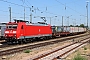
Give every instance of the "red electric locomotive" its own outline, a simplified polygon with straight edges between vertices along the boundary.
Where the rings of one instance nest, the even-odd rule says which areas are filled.
[[[39,23],[28,23],[28,21],[18,20],[13,20],[16,22],[10,22],[6,24],[5,37],[7,42],[26,42],[26,41],[31,39],[34,38],[45,38],[53,36],[52,35],[52,31],[51,26],[45,23],[37,22]]]

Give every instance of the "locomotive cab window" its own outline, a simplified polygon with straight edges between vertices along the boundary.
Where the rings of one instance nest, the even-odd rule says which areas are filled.
[[[7,29],[17,29],[17,25],[9,24],[8,26],[7,24]]]
[[[12,26],[12,28],[17,29],[17,26],[13,25],[15,26]]]

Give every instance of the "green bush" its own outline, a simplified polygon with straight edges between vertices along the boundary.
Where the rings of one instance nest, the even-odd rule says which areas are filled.
[[[30,50],[25,50],[24,53],[30,53],[32,51]]]
[[[82,55],[81,57],[79,53],[78,55],[77,55],[72,59],[75,60],[88,60],[84,57]]]
[[[86,46],[85,48],[84,46],[84,50],[87,50]]]

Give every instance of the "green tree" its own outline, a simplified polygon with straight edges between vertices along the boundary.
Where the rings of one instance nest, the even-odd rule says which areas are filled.
[[[78,27],[78,25],[75,26]]]
[[[73,27],[73,25],[70,25],[70,27]]]
[[[80,27],[84,27],[84,24],[80,24]]]

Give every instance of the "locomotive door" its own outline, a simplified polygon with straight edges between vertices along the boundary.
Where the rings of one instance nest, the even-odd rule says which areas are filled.
[[[21,31],[21,36],[24,37],[24,26],[22,24],[21,28],[20,33]]]

